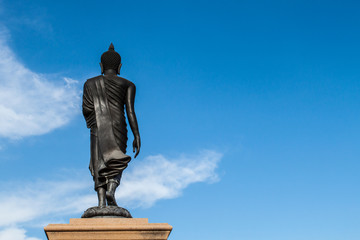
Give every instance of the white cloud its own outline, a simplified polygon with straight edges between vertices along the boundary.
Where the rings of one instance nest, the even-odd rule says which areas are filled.
[[[0,184],[0,226],[6,230],[0,231],[0,236],[7,236],[6,234],[12,233],[17,234],[18,238],[0,238],[0,240],[5,239],[21,239],[32,240],[34,239],[24,237],[25,232],[16,226],[23,225],[41,227],[48,223],[63,221],[64,217],[70,214],[80,214],[86,209],[97,204],[97,199],[96,194],[93,189],[90,173],[85,174],[84,171],[75,171],[83,174],[68,174],[67,180],[49,181],[36,181],[29,184],[10,182]],[[150,207],[159,200],[179,197],[184,189],[193,183],[202,182],[206,182],[211,183],[218,180],[216,169],[223,155],[214,151],[204,151],[196,155],[190,156],[182,156],[176,159],[168,159],[161,155],[151,156],[146,158],[142,161],[136,162],[136,159],[131,163],[133,171],[124,172],[124,178],[117,192],[117,197],[118,201],[132,207]]]
[[[74,212],[81,212],[88,205],[95,204],[96,195],[93,202],[90,199],[90,195],[84,195],[84,190],[91,188],[91,184],[83,179],[77,178],[69,180],[49,182],[51,181],[37,181],[26,185],[19,183],[6,183],[7,185],[1,193],[0,191],[0,212],[2,213],[0,217],[0,226],[13,226],[14,224],[25,223],[37,219],[39,220],[45,216],[50,216],[55,217]]]
[[[0,230],[0,240],[40,240],[39,238],[27,237],[26,236],[26,230],[19,228],[15,227],[11,227],[3,230]]]
[[[149,207],[157,201],[161,199],[171,199],[179,196],[186,187],[190,184],[198,182],[213,182],[219,179],[215,171],[218,163],[223,155],[214,151],[202,151],[199,155],[193,156],[183,156],[177,159],[168,160],[163,155],[150,156],[140,162],[133,160],[132,165],[133,170],[127,174],[124,174],[124,180],[119,189],[117,197],[120,201],[132,206],[138,206]]]
[[[79,92],[75,86],[74,81],[68,78],[64,78],[61,82],[50,79],[44,75],[32,71],[24,66],[17,58],[8,45],[7,41],[9,37],[6,29],[0,27],[0,124],[0,137],[10,138],[14,139],[34,135],[39,135],[47,133],[67,123],[74,114],[78,112]]]

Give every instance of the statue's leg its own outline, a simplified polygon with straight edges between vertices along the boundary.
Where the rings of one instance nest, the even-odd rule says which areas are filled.
[[[116,202],[115,195],[116,188],[119,186],[119,182],[118,179],[109,179],[107,186],[106,196],[107,202],[109,206],[118,206]]]
[[[104,187],[99,187],[97,188],[98,200],[98,206],[101,207],[106,207],[106,191]]]

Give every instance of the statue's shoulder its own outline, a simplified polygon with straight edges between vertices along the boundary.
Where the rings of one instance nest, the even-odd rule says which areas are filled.
[[[135,84],[127,79],[126,79],[122,77],[116,76],[117,81],[121,82],[125,85],[129,87],[131,86],[135,86]]]

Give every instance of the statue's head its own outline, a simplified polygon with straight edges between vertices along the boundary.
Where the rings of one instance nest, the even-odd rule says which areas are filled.
[[[111,69],[116,71],[117,74],[120,74],[120,69],[122,65],[121,62],[121,57],[114,49],[114,47],[112,43],[111,43],[109,47],[108,51],[104,52],[101,57],[101,64],[100,62],[101,69],[101,73],[103,74],[105,70]]]

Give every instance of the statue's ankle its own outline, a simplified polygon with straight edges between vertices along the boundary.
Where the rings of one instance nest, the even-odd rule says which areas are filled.
[[[110,180],[107,185],[106,195],[107,193],[108,195],[108,192],[112,194],[110,195],[114,195],[114,194],[116,190],[119,185],[119,181],[114,180]]]

